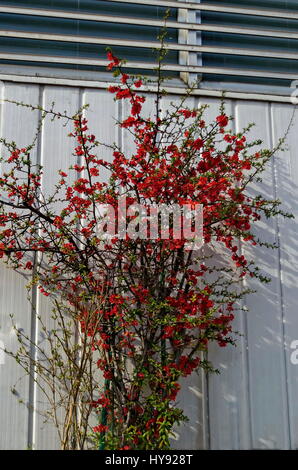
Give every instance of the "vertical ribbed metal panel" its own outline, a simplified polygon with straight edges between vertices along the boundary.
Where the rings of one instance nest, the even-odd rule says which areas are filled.
[[[288,149],[275,157],[275,178],[276,196],[282,200],[286,211],[292,211],[296,218],[292,221],[279,218],[277,228],[277,235],[280,243],[279,260],[280,303],[282,322],[283,351],[285,367],[284,384],[286,388],[288,407],[285,411],[287,415],[291,449],[298,449],[298,405],[297,401],[298,385],[298,364],[297,360],[298,338],[298,311],[297,307],[298,287],[298,250],[297,237],[298,229],[297,225],[298,217],[297,201],[298,197],[298,184],[297,135],[298,121],[296,112],[294,119],[293,126],[287,138]],[[279,135],[286,131],[292,109],[288,106],[280,104],[272,104],[271,110],[273,139],[275,143]]]
[[[47,196],[52,192],[54,187],[57,182],[57,175],[59,170],[68,171],[69,166],[75,162],[72,161],[73,143],[67,134],[73,130],[70,122],[56,120],[52,123],[50,117],[47,117],[44,124],[40,138],[40,162],[43,167],[44,175],[42,182],[42,189]],[[42,89],[41,104],[46,109],[50,109],[55,102],[54,109],[62,111],[67,110],[68,115],[72,115],[78,110],[81,105],[81,96],[79,89],[46,86]],[[34,448],[43,449],[56,449],[58,440],[56,429],[46,423],[42,412],[46,411],[45,396],[38,388],[36,391],[36,410],[34,424],[33,442]],[[37,311],[49,331],[55,327],[57,328],[50,316],[51,314],[51,305],[47,298],[37,291]],[[43,338],[40,322],[37,322],[37,336],[40,347],[47,348],[48,344]],[[59,420],[61,418],[61,409],[58,413]],[[48,431],[44,432],[46,428]]]
[[[238,347],[233,347],[219,348],[217,345],[211,344],[208,354],[208,359],[213,363],[215,368],[219,370],[220,374],[210,374],[207,379],[208,390],[209,443],[210,449],[247,449],[251,447],[249,428],[248,382],[247,373],[246,342],[245,320],[243,313],[238,313],[235,317],[234,326],[234,330],[245,336],[238,337]],[[218,114],[218,100],[210,99],[206,99],[201,102],[209,106],[206,115],[207,121],[215,118]],[[236,110],[236,102],[227,100],[226,105],[226,111],[228,115],[234,115]],[[232,121],[231,125],[234,131],[236,130],[236,123]]]
[[[29,381],[21,367],[11,357],[1,355],[2,359],[0,363],[0,395],[1,399],[0,414],[0,448],[11,449],[26,449],[28,445],[28,429],[31,424],[32,387],[30,386]],[[18,342],[12,326],[10,315],[14,314],[14,322],[18,328],[22,328],[29,335],[35,332],[31,331],[33,314],[31,306],[27,299],[27,293],[25,286],[29,280],[8,269],[1,262],[0,273],[0,346],[16,353]],[[1,90],[1,129],[0,134],[10,140],[17,140],[20,146],[31,143],[37,127],[38,119],[29,110],[18,108],[13,104],[2,102],[3,99],[31,102],[38,102],[39,87],[35,85],[15,86],[11,84],[0,82]],[[1,147],[1,154],[5,154],[5,149]],[[3,165],[0,171],[5,171]],[[36,155],[31,155],[34,160]]]
[[[250,251],[258,266],[271,277],[271,283],[267,285],[254,281],[250,282],[251,287],[258,289],[257,294],[247,297],[247,305],[250,311],[247,315],[248,365],[249,382],[254,384],[250,391],[251,426],[253,448],[285,449],[289,447],[288,419],[285,369],[283,347],[283,330],[281,304],[280,277],[280,258],[278,250],[265,250],[261,247]],[[237,105],[237,113],[236,120],[238,127],[242,128],[248,121],[256,124],[253,130],[253,138],[262,139],[266,147],[272,147],[273,141],[272,128],[273,124],[270,104],[248,103],[242,103]],[[272,160],[263,175],[263,184],[252,185],[251,191],[261,191],[268,198],[275,199],[276,193],[276,183],[274,175],[274,160]],[[260,238],[265,238],[272,243],[277,242],[277,222],[272,220],[262,222],[257,224],[257,233]]]

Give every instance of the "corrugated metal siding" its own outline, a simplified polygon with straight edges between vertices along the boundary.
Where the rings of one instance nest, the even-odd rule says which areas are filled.
[[[230,346],[224,349],[213,346],[209,352],[209,358],[220,371],[221,375],[195,376],[185,382],[181,402],[190,418],[190,422],[184,427],[177,430],[177,440],[172,445],[177,448],[192,449],[210,448],[215,449],[298,449],[298,365],[291,364],[292,342],[298,338],[298,314],[297,310],[298,282],[298,248],[297,244],[298,222],[298,167],[296,154],[298,121],[296,121],[288,137],[289,150],[275,157],[265,176],[261,189],[268,196],[282,199],[285,209],[293,212],[297,218],[291,221],[280,219],[272,223],[261,223],[258,229],[260,234],[273,241],[280,241],[280,250],[256,249],[254,255],[261,268],[272,277],[272,282],[266,286],[257,285],[258,293],[247,298],[249,313],[242,313],[235,319],[235,329],[242,333],[237,347]],[[35,388],[33,382],[24,378],[18,383],[23,374],[18,365],[5,356],[5,365],[0,359],[0,386],[1,396],[0,419],[0,449],[24,449],[32,445],[38,449],[53,449],[58,446],[55,433],[34,410],[44,408],[43,398]],[[103,90],[69,87],[14,84],[10,82],[1,83],[2,97],[49,107],[54,100],[58,109],[71,111],[84,103],[90,103],[89,117],[92,130],[101,140],[122,143],[128,151],[131,144],[130,138],[115,130],[113,117],[120,118],[124,110],[122,104],[114,102],[109,94]],[[0,278],[0,339],[8,349],[17,345],[11,327],[10,313],[15,314],[19,327],[41,339],[30,304],[26,299],[25,280],[5,267],[1,267]],[[235,115],[235,130],[253,121],[257,125],[252,131],[252,138],[262,138],[267,145],[271,145],[282,135],[290,120],[293,110],[292,105],[228,100],[226,109]],[[47,122],[38,143],[36,158],[41,161],[45,169],[44,188],[50,191],[54,184],[56,169],[68,167],[71,150],[71,141],[67,136],[68,129],[56,123]],[[39,115],[11,104],[1,102],[1,136],[16,140],[19,145],[27,144],[32,140]],[[206,98],[194,103],[209,103],[208,117],[214,116],[218,108],[218,100]],[[48,308],[44,299],[37,294],[38,313],[47,316]],[[163,107],[169,106],[167,100],[174,101],[172,96],[164,100]],[[11,388],[15,383],[18,395],[12,394]],[[150,98],[147,105],[150,110]]]

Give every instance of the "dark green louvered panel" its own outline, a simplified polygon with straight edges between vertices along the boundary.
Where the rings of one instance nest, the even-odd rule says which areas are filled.
[[[187,4],[176,0],[140,0],[135,2],[126,0],[18,0],[14,1],[0,0],[0,63],[29,65],[90,70],[104,70],[105,47],[111,45],[116,54],[127,59],[129,66],[144,73],[152,71],[153,54],[152,49],[157,43],[157,36],[162,26],[167,4],[172,9],[168,21],[168,40],[167,73],[191,72],[199,74],[202,84],[230,88],[236,84],[260,85],[282,90],[289,88],[292,81],[298,78],[298,0],[283,1],[279,0],[204,0],[188,4],[189,12],[194,12],[190,24],[181,23],[178,7],[186,8]],[[198,33],[191,35],[193,43],[186,45],[179,44],[181,28]],[[188,65],[183,54],[183,66],[179,64],[179,50],[194,52],[199,60],[194,64],[194,54],[188,55],[191,60]]]
[[[272,31],[272,37],[241,34],[231,34],[219,32],[202,32],[202,45],[209,46],[237,48],[246,52],[250,50],[259,50],[259,57],[246,55],[213,54],[203,53],[203,65],[210,67],[222,67],[231,69],[231,75],[204,74],[203,78],[207,81],[236,82],[277,86],[289,87],[292,80],[255,77],[251,74],[252,69],[266,73],[275,72],[283,74],[296,74],[298,79],[298,39],[274,37],[274,31],[298,33],[298,19],[275,18],[253,15],[245,15],[217,12],[201,11],[201,23],[207,24],[218,25],[219,31],[222,25],[243,28],[252,28],[264,31]],[[231,7],[245,7],[256,10],[260,9],[269,11],[274,11],[298,13],[298,0],[283,1],[277,0],[232,0],[228,1],[216,0],[209,1],[201,0],[202,5],[208,4]],[[233,70],[247,70],[247,76],[233,76]],[[266,52],[275,52],[278,58],[266,57]],[[284,58],[288,54],[292,58]]]
[[[51,10],[69,13],[90,14],[90,20],[37,15],[8,13],[0,12],[0,30],[8,31],[5,36],[0,35],[0,54],[27,54],[57,57],[79,58],[87,61],[92,59],[92,65],[67,64],[51,62],[30,62],[29,57],[27,61],[0,59],[1,63],[15,63],[28,65],[78,69],[91,70],[102,70],[105,68],[94,65],[97,59],[102,60],[106,58],[106,47],[110,45],[118,56],[133,62],[146,62],[151,63],[155,60],[152,48],[128,47],[119,45],[122,39],[127,40],[139,40],[157,43],[157,37],[160,32],[160,27],[150,26],[150,20],[163,20],[166,11],[165,7],[142,5],[137,3],[127,4],[108,1],[92,0],[25,0],[9,1],[0,1],[0,7],[21,7],[25,9]],[[148,25],[136,25],[103,21],[92,21],[92,15],[109,15],[113,17],[130,17],[147,20]],[[14,37],[8,32],[27,33],[39,33],[51,35],[67,35],[73,42],[38,39],[32,39],[33,34],[28,37]],[[168,63],[178,64],[179,51],[169,51],[167,58]],[[177,31],[170,29],[167,41],[177,43],[178,39]],[[88,37],[101,39],[102,44],[88,43]],[[170,19],[176,21],[177,15],[177,10],[172,10]],[[84,38],[85,42],[76,42],[77,37]]]

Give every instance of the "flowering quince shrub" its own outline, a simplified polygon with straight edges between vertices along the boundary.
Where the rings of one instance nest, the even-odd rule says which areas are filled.
[[[64,348],[71,335],[63,319],[71,318],[78,327],[77,347],[67,361],[73,387],[64,425],[62,448],[84,448],[90,415],[97,413],[99,422],[92,430],[101,449],[169,449],[172,428],[186,419],[177,399],[183,379],[199,369],[212,370],[212,365],[203,359],[209,344],[215,341],[221,348],[233,342],[232,327],[234,317],[240,309],[239,300],[247,292],[238,287],[247,275],[268,282],[251,260],[246,259],[241,250],[241,245],[271,245],[257,239],[253,232],[254,223],[264,216],[289,215],[280,210],[280,201],[264,199],[261,195],[251,196],[248,190],[250,184],[258,179],[275,151],[281,148],[282,140],[275,149],[260,149],[260,142],[247,142],[250,126],[237,134],[229,131],[230,119],[222,105],[215,120],[207,123],[204,118],[205,106],[193,109],[186,106],[184,99],[161,114],[162,92],[159,78],[155,117],[143,116],[142,109],[146,97],[139,93],[144,81],[123,72],[121,62],[109,52],[110,68],[121,80],[107,89],[116,99],[129,103],[130,113],[117,125],[133,135],[134,148],[130,157],[116,145],[112,144],[113,159],[110,163],[100,157],[102,145],[88,130],[88,122],[82,110],[72,117],[73,129],[70,136],[74,141],[74,153],[67,172],[60,171],[52,194],[46,197],[41,188],[42,168],[31,161],[30,154],[32,146],[21,148],[2,139],[8,150],[8,156],[2,158],[5,168],[0,179],[0,255],[15,269],[33,272],[33,282],[55,305],[55,317],[64,333],[55,330],[56,343]],[[202,205],[204,246],[199,249],[185,249],[187,238],[130,236],[120,237],[116,230],[113,237],[104,237],[98,226],[112,222],[98,210],[99,204],[108,204],[118,214],[120,200],[125,194],[127,211],[132,204],[153,205]],[[61,374],[59,387],[66,387],[61,369],[57,369],[63,354],[56,351],[51,360],[55,367],[52,376]],[[220,247],[226,265],[218,267],[215,246]],[[84,433],[78,424],[77,406],[85,416]],[[22,352],[16,357],[21,364],[28,363],[23,343]],[[130,213],[127,222],[140,223],[139,213]],[[42,110],[43,116],[61,117],[52,110]],[[99,179],[104,169],[110,176],[108,182]],[[37,376],[43,372],[40,364],[36,361]],[[98,369],[103,379],[99,380]]]

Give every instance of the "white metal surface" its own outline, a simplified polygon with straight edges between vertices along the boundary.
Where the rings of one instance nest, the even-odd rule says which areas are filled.
[[[177,17],[178,21],[185,24],[186,29],[179,30],[178,35],[178,39],[180,47],[179,60],[179,65],[189,65],[202,66],[202,55],[199,51],[193,52],[188,51],[185,49],[185,45],[196,45],[196,47],[202,44],[202,40],[201,33],[197,33],[196,31],[190,31],[186,28],[188,23],[201,23],[200,13],[201,12],[186,8],[188,3],[182,2],[178,2],[182,4],[178,11]],[[200,79],[202,77],[195,73],[183,72],[183,70],[180,74],[181,79],[188,84],[197,83]],[[197,4],[199,4],[201,0],[197,0]]]

